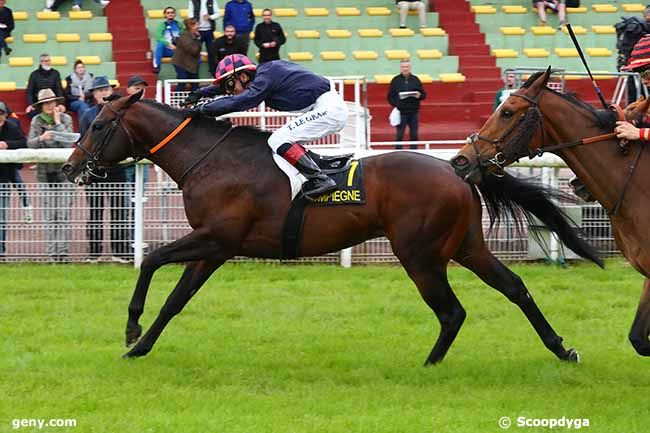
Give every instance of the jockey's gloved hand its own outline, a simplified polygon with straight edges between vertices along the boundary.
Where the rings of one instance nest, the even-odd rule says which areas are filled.
[[[201,99],[202,95],[199,91],[192,91],[180,105],[185,107],[186,106],[190,106],[196,104]]]
[[[185,109],[181,110],[181,112],[183,116],[183,118],[193,118],[198,116],[201,115],[201,111],[198,109],[192,108],[188,108],[190,109]]]

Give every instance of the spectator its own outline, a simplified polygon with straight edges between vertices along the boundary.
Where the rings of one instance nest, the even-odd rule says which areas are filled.
[[[86,189],[87,198],[90,210],[87,231],[87,237],[89,241],[89,255],[87,261],[96,262],[102,254],[103,246],[103,223],[106,197],[110,204],[110,232],[112,261],[118,263],[127,263],[130,256],[130,231],[128,227],[128,187],[126,183],[125,172],[123,168],[109,171],[106,178],[100,179],[94,179],[92,184],[88,185]],[[87,111],[80,123],[80,131],[83,136],[86,132],[103,107],[106,98],[111,97],[113,90],[106,76],[96,76],[91,89],[94,105]]]
[[[176,43],[182,30],[182,26],[176,19],[176,8],[169,6],[164,9],[165,21],[159,24],[156,34],[157,34],[157,44],[154,52],[153,69],[154,73],[159,74],[161,62],[163,57],[172,57],[176,48]]]
[[[0,258],[5,257],[6,248],[5,244],[7,232],[8,209],[9,207],[10,187],[15,171],[15,164],[0,164]],[[12,122],[7,122],[8,108],[3,102],[0,102],[0,151],[8,149],[15,149],[27,147],[25,137],[21,129]]]
[[[53,91],[57,97],[63,97],[63,90],[61,84],[61,77],[58,71],[51,66],[51,56],[45,53],[40,55],[39,61],[40,63],[39,68],[32,72],[29,77],[26,93],[27,101],[28,105],[25,110],[29,117],[32,118],[38,114],[35,103],[37,99],[39,92],[44,89],[49,89]],[[65,105],[60,105],[58,110],[65,113]]]
[[[395,76],[391,82],[388,94],[388,100],[391,105],[400,111],[400,123],[397,127],[397,132],[396,141],[402,141],[404,136],[406,126],[409,125],[410,141],[418,141],[419,112],[421,100],[425,99],[426,94],[419,79],[416,75],[411,74],[411,65],[409,59],[405,59],[400,62],[400,67],[401,73]],[[411,145],[411,149],[416,149],[418,145]],[[402,145],[397,145],[395,149],[401,149]]]
[[[504,78],[505,86],[497,91],[495,98],[493,109],[494,112],[515,90],[515,77],[514,73],[507,73]]]
[[[86,71],[85,66],[82,60],[75,60],[73,73],[66,77],[67,86],[64,94],[68,108],[77,113],[78,119],[81,119],[85,113],[90,107],[87,101],[87,94],[92,86],[93,84],[93,74]]]
[[[5,6],[7,0],[0,0],[0,58],[3,50],[7,56],[11,54],[12,50],[7,44],[5,40],[7,38],[10,36],[15,27],[14,23],[13,14],[11,9]]]
[[[219,17],[219,10],[216,0],[189,0],[188,11],[188,16],[194,18],[199,24],[198,28],[201,40],[205,44],[208,55],[208,64],[210,75],[212,78],[215,72],[216,66],[213,49],[215,25],[216,21]]]
[[[259,24],[255,27],[255,37],[254,42],[259,49],[259,63],[261,64],[268,61],[280,59],[279,53],[281,45],[282,45],[287,41],[283,30],[280,24],[272,21],[272,10],[267,8],[262,11],[263,22]]]
[[[44,11],[48,12],[51,11],[57,11],[59,8],[66,0],[46,0],[45,7]],[[74,11],[80,11],[84,0],[73,0],[73,4],[72,9]],[[111,2],[108,0],[93,0],[99,4],[103,7],[105,7]]]
[[[398,6],[400,17],[400,28],[406,28],[406,18],[409,10],[417,10],[418,12],[420,24],[420,28],[424,28],[427,26],[426,21],[426,6],[424,1],[418,0],[395,0]]]
[[[146,88],[150,85],[141,77],[137,75],[129,78],[126,91],[127,95],[131,95],[136,93],[142,90],[143,91],[142,98],[145,98]]]
[[[255,22],[255,18],[253,8],[251,4],[248,0],[230,0],[225,7],[224,18],[223,23],[225,32],[226,26],[230,24],[234,26],[238,37],[240,37],[244,44],[244,55],[247,55],[250,39],[250,33],[253,29]]]
[[[175,69],[179,80],[193,79],[198,79],[198,70],[200,58],[201,41],[201,37],[198,30],[198,22],[193,18],[189,18],[184,20],[185,31],[180,35],[175,52],[172,58],[172,63]],[[175,91],[181,91],[186,87],[184,83],[179,83]],[[198,83],[191,83],[192,91],[198,87]]]
[[[51,261],[60,262],[68,262],[70,235],[70,229],[69,225],[72,200],[72,191],[62,171],[59,163],[40,163],[37,169],[37,176],[43,195],[43,207],[45,211],[47,242],[47,253]],[[73,133],[72,117],[61,111],[57,105],[63,98],[57,97],[51,89],[44,89],[38,92],[38,98],[35,104],[41,113],[34,117],[31,123],[27,142],[27,146],[31,148],[69,148],[71,143],[57,140],[53,133]]]
[[[229,25],[225,28],[223,36],[215,40],[214,45],[214,50],[216,54],[217,60],[219,62],[226,56],[234,54],[245,54],[245,45],[241,38],[237,36],[233,25]]]
[[[533,6],[537,8],[540,20],[540,25],[545,26],[547,22],[546,8],[550,8],[554,13],[558,13],[558,15],[560,22],[558,28],[559,29],[566,24],[566,11],[565,0],[532,0]]]

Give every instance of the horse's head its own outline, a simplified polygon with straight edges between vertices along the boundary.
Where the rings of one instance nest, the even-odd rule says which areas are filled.
[[[62,168],[67,178],[71,181],[81,185],[92,183],[93,178],[106,178],[106,170],[116,166],[121,161],[128,157],[145,155],[139,155],[132,134],[129,130],[123,118],[127,109],[142,98],[142,91],[132,95],[114,99],[106,102],[102,109],[80,141],[75,144],[75,149]]]
[[[530,78],[524,86],[511,95],[491,116],[479,131],[467,138],[467,143],[451,161],[453,168],[460,177],[471,183],[480,183],[485,175],[491,173],[500,174],[504,167],[523,157],[537,153],[542,145],[541,114],[538,106],[538,102],[551,74],[550,68],[543,73],[539,73]]]

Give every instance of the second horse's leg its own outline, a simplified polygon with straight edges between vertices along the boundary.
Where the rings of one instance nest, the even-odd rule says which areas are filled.
[[[634,321],[629,334],[629,339],[632,345],[640,356],[650,356],[650,342],[649,338],[650,330],[650,281],[647,277],[644,281],[644,287],[638,306]]]

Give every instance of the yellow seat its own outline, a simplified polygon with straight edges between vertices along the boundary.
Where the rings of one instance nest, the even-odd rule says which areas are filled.
[[[324,51],[320,53],[320,55],[321,59],[329,61],[334,60],[338,61],[339,60],[345,60],[346,56],[344,52],[340,51]]]
[[[13,36],[8,36],[10,37],[5,38],[5,42],[8,44],[10,44],[14,43],[14,39]]]
[[[519,27],[500,27],[500,30],[503,35],[524,35],[526,32],[525,28]]]
[[[16,82],[0,82],[0,91],[15,91],[17,87],[17,86]]]
[[[371,16],[387,16],[391,15],[392,11],[388,8],[384,7],[367,7],[366,9],[366,13]]]
[[[417,76],[422,84],[429,84],[433,82],[434,81],[432,76],[428,74],[417,74]]]
[[[507,14],[520,14],[527,13],[528,9],[520,5],[506,5],[502,6],[502,11]]]
[[[612,52],[612,51],[607,48],[603,48],[597,47],[599,48],[587,48],[587,53],[592,57],[611,57],[613,53]]]
[[[162,59],[162,63],[167,64],[171,64],[171,57],[163,57]]]
[[[97,65],[101,64],[101,58],[98,56],[91,55],[89,56],[78,56],[76,57],[77,59],[82,61],[84,64],[89,65]]]
[[[612,13],[617,12],[618,8],[615,6],[611,4],[592,4],[592,9],[594,12],[601,13]]]
[[[23,34],[23,42],[28,43],[43,43],[47,42],[48,38],[46,34]]]
[[[476,5],[471,7],[473,13],[478,14],[494,14],[496,13],[496,9],[494,6],[488,5]]]
[[[350,38],[352,33],[348,30],[340,29],[328,29],[330,30],[326,30],[326,32],[329,38]]]
[[[22,21],[27,20],[29,16],[27,12],[23,11],[13,11],[13,17],[15,21]]]
[[[326,8],[318,7],[313,7],[311,8],[305,8],[304,11],[306,16],[314,17],[315,16],[328,16],[330,11]]]
[[[392,37],[411,37],[415,35],[414,31],[408,28],[392,28],[388,30]]]
[[[532,26],[531,28],[531,32],[535,35],[552,35],[556,34],[556,29],[550,26]]]
[[[156,9],[154,10],[147,10],[147,14],[148,18],[153,19],[160,19],[164,18],[164,11],[161,9]]]
[[[384,53],[386,58],[390,60],[399,60],[406,59],[410,58],[410,54],[407,50],[401,49],[392,49],[390,50],[385,50]]]
[[[91,42],[110,42],[114,39],[113,38],[111,33],[89,33],[88,36],[88,40]]]
[[[184,19],[189,17],[189,10],[187,9],[182,9],[179,11],[180,17]]]
[[[337,7],[336,10],[336,14],[339,16],[360,16],[361,12],[358,8],[354,7]]]
[[[492,49],[492,55],[497,58],[516,58],[519,56],[518,52],[513,49]]]
[[[383,34],[382,30],[376,29],[358,29],[358,35],[361,37],[381,37]]]
[[[274,15],[278,17],[294,17],[298,16],[298,12],[296,9],[292,8],[275,8],[273,11]]]
[[[555,52],[558,57],[577,57],[579,56],[576,48],[555,48]]]
[[[24,67],[33,66],[34,63],[33,58],[29,57],[9,57],[9,65],[12,67]]]
[[[320,33],[319,31],[311,30],[295,30],[294,33],[295,37],[299,39],[316,39],[320,38]]]
[[[574,81],[581,80],[585,78],[584,76],[569,74],[565,75],[564,74],[564,79],[568,81]]]
[[[85,11],[70,11],[68,17],[72,20],[89,20],[93,18],[93,16],[92,12],[88,10],[83,10]]]
[[[582,26],[573,26],[572,24],[572,28],[574,32],[574,34],[579,35],[583,35],[587,33],[587,29]],[[566,34],[568,34],[568,29],[566,26],[562,26],[562,27],[561,31]]]
[[[465,76],[460,73],[440,73],[439,76],[440,81],[444,83],[460,83],[465,82],[466,79]]]
[[[373,78],[374,78],[374,82],[378,84],[390,84],[395,75],[385,74],[375,74]]]
[[[443,57],[443,53],[436,49],[417,49],[416,51],[418,58],[423,59],[439,59]]]
[[[37,12],[37,19],[40,20],[59,20],[60,18],[60,13],[57,11],[49,11],[51,12],[39,11],[41,12]]]
[[[353,51],[353,57],[357,60],[377,60],[378,58],[378,54],[374,51],[366,51],[362,50],[360,51]]]
[[[67,58],[64,56],[51,56],[51,62],[53,66],[63,66],[67,65]]]
[[[545,49],[543,48],[524,48],[524,53],[527,57],[532,58],[542,58],[549,57],[550,53]]]
[[[57,42],[80,42],[81,38],[79,34],[75,33],[58,33],[57,32],[56,37]]]
[[[599,34],[616,34],[616,30],[614,26],[610,25],[592,25],[591,29],[594,33]]]
[[[425,28],[421,28],[420,31],[421,34],[426,37],[433,36],[444,36],[446,35],[446,31],[444,29],[440,28],[431,27],[427,27]]]
[[[622,8],[624,12],[642,12],[645,10],[645,6],[643,4],[639,3],[632,3],[634,4],[627,3],[623,3],[625,4],[621,4],[621,8]]]
[[[310,52],[289,52],[288,54],[289,60],[294,61],[309,61],[313,60],[313,54]]]
[[[581,7],[574,8],[568,7],[566,9],[567,13],[572,14],[583,13],[587,13],[587,9],[585,6],[581,6]]]
[[[120,86],[120,82],[118,80],[112,79],[110,81],[109,79],[109,84],[110,84],[116,88],[119,88]]]
[[[253,8],[254,16],[257,17],[261,17],[262,15],[263,9],[261,8]]]

